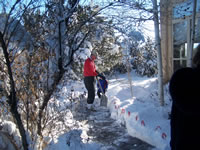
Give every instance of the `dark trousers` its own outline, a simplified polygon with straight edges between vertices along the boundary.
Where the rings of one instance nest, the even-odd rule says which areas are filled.
[[[96,80],[94,76],[88,76],[84,78],[84,83],[86,88],[88,92],[87,103],[89,104],[93,104],[95,96],[95,88]]]

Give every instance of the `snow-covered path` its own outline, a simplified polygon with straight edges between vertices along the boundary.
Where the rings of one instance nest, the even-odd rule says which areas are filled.
[[[99,101],[96,97],[95,101],[95,105],[97,105],[94,110],[88,110],[86,107],[86,99],[81,99],[77,101],[73,105],[71,109],[71,113],[73,114],[73,121],[75,125],[71,127],[71,131],[63,134],[58,137],[57,142],[52,142],[47,146],[45,150],[64,150],[62,149],[69,150],[152,150],[154,147],[140,140],[129,135],[127,131],[125,126],[119,124],[116,120],[112,119],[109,109],[104,107],[99,106]]]
[[[108,150],[151,150],[152,146],[136,138],[130,136],[127,132],[125,127],[119,124],[114,120],[110,118],[110,113],[108,109],[103,107],[97,107],[93,110],[91,111],[83,108],[84,105],[79,105],[79,107],[76,106],[76,110],[74,114],[74,118],[80,121],[86,121],[88,125],[87,135],[85,136],[87,141],[91,141],[99,143],[101,148],[99,149]]]

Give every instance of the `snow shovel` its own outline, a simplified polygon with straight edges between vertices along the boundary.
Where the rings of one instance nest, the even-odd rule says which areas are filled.
[[[101,98],[100,105],[100,106],[104,106],[107,107],[107,103],[108,99],[104,92],[100,83],[97,77],[97,81],[102,93],[101,97],[100,100]]]

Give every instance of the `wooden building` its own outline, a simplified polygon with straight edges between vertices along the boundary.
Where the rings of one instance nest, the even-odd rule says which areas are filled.
[[[200,43],[200,0],[197,0],[195,5],[195,0],[160,0],[161,10],[161,41],[162,55],[163,73],[163,77],[164,83],[168,82],[173,72],[182,67],[183,67],[189,66],[190,59],[191,54],[190,49],[192,49],[192,45],[197,46],[198,43]],[[195,22],[195,32],[193,40],[191,39],[192,31],[192,27]],[[193,9],[196,5],[196,10],[194,13]],[[195,15],[195,20],[193,24],[193,19]],[[193,43],[195,44],[190,44]]]

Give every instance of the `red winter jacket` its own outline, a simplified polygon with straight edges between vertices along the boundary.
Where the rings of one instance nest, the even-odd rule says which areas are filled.
[[[96,76],[99,74],[97,74],[95,65],[94,60],[93,60],[90,58],[89,58],[85,61],[84,68],[84,74],[85,78],[87,76]]]

